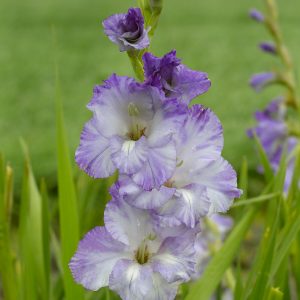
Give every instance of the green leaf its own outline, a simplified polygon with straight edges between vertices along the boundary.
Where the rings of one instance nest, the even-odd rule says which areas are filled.
[[[46,281],[47,287],[46,285],[48,296],[50,292],[50,288],[51,262],[51,255],[50,244],[51,240],[50,231],[49,208],[49,203],[47,189],[46,183],[44,179],[41,182],[40,191],[42,203],[42,233],[43,243],[44,261],[44,265],[46,277]]]
[[[273,277],[277,271],[281,263],[285,257],[288,253],[291,246],[300,230],[300,221],[299,214],[300,213],[296,212],[290,218],[290,220],[283,229],[282,232],[280,241],[277,245],[276,248],[276,252],[274,262],[271,269],[270,276],[271,277]]]
[[[261,196],[250,198],[245,200],[239,201],[233,204],[232,207],[233,208],[241,206],[250,205],[255,203],[259,203],[263,202],[267,200],[274,199],[275,197],[280,195],[280,193],[276,192],[277,193],[265,194],[261,195]]]
[[[268,297],[267,300],[282,300],[283,298],[283,293],[277,288],[271,287],[269,291]]]
[[[48,278],[47,272],[45,267],[43,227],[43,213],[42,200],[35,181],[30,164],[28,151],[26,146],[23,141],[22,145],[24,150],[25,162],[23,182],[21,202],[20,221],[20,225],[19,229],[21,262],[22,281],[24,294],[24,298],[30,300],[39,299],[37,300],[49,299],[49,294],[47,278]]]
[[[272,266],[275,249],[276,240],[280,211],[280,205],[278,207],[275,218],[272,223],[270,227],[267,227],[264,234],[264,238],[262,242],[263,245],[261,254],[261,258],[256,275],[256,279],[248,299],[254,299],[252,300],[260,299],[264,299],[267,295],[268,289],[267,291],[268,286],[269,274]]]
[[[6,207],[7,201],[6,197],[12,197],[13,192],[12,185],[12,169],[8,166],[5,173],[4,168],[4,159],[0,154],[0,271],[2,286],[3,295],[6,300],[14,300],[19,299],[18,293],[19,291],[17,281],[16,271],[14,265],[14,254],[11,247],[10,233],[8,223],[9,225],[9,220],[6,211]]]
[[[245,215],[237,225],[236,225],[220,250],[211,260],[208,264],[201,278],[196,282],[191,285],[190,291],[186,299],[187,300],[205,300],[209,299],[215,290],[222,279],[223,275],[232,262],[237,252],[244,237],[252,222],[253,218],[255,214],[255,210],[252,206]]]
[[[239,262],[237,269],[235,279],[236,277],[236,282],[234,292],[234,298],[235,300],[239,300],[242,299],[243,293],[243,287],[242,276],[241,271],[240,264]]]
[[[248,163],[246,158],[244,157],[242,162],[239,179],[239,187],[243,192],[243,193],[239,199],[238,201],[240,201],[247,198],[248,190]]]
[[[60,231],[61,249],[64,287],[65,289],[65,300],[76,300],[83,299],[83,288],[75,283],[73,279],[68,265],[71,258],[75,254],[79,239],[79,220],[76,194],[75,190],[67,140],[64,123],[62,104],[58,72],[58,67],[56,64],[56,93],[55,97],[56,103],[56,136],[58,179],[59,217],[60,223]]]

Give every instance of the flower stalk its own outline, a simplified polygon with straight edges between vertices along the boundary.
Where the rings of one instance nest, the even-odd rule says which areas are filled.
[[[280,77],[285,80],[280,81],[288,88],[288,93],[285,99],[285,104],[299,110],[299,105],[295,85],[295,80],[293,63],[289,52],[287,48],[284,44],[282,35],[278,21],[278,10],[276,5],[275,0],[265,0],[266,4],[267,16],[264,23],[274,40],[276,51],[284,66],[284,68],[281,72]]]

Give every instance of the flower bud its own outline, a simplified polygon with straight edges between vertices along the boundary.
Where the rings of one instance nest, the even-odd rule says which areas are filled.
[[[277,53],[276,45],[274,43],[270,42],[262,42],[259,46],[261,50],[267,53],[268,53],[276,55]]]
[[[249,13],[249,16],[254,20],[258,22],[263,22],[265,21],[265,17],[264,16],[261,12],[256,9],[251,9]]]

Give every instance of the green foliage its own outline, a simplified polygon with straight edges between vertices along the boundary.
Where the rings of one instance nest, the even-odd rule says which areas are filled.
[[[10,211],[7,210],[8,204],[12,196],[12,170],[8,165],[5,170],[4,158],[0,155],[0,273],[2,284],[3,294],[6,300],[14,300],[18,298],[17,280],[14,263],[14,254],[12,248],[10,236]]]
[[[195,300],[199,299],[203,300],[210,299],[210,298],[220,282],[225,272],[233,261],[235,256],[248,229],[251,224],[252,220],[255,215],[255,211],[254,208],[250,208],[246,215],[244,217],[235,227],[227,239],[220,251],[213,257],[208,265],[205,270],[200,280],[192,285],[189,293],[186,299],[189,300]]]
[[[74,282],[68,265],[71,258],[75,252],[79,239],[79,216],[77,200],[73,178],[70,158],[69,155],[69,150],[65,131],[60,90],[60,85],[58,77],[58,71],[56,68],[56,121],[57,145],[58,193],[60,229],[61,251],[63,277],[66,300],[78,300],[83,299],[83,289]]]

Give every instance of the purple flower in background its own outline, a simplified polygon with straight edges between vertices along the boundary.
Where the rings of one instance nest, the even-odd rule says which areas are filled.
[[[274,55],[278,53],[277,52],[276,45],[272,42],[264,42],[259,45],[259,46],[261,50],[267,53],[274,54]]]
[[[117,187],[122,197],[132,205],[140,208],[153,210],[155,219],[161,224],[168,226],[183,224],[189,227],[195,227],[198,222],[200,217],[212,212],[225,212],[230,206],[234,198],[240,196],[241,192],[237,187],[237,181],[236,174],[230,164],[221,157],[221,153],[223,146],[223,140],[222,127],[217,117],[208,109],[203,108],[201,105],[194,105],[189,110],[189,114],[184,124],[175,137],[177,157],[177,165],[172,177],[165,182],[161,188],[146,192],[144,191],[127,176],[120,177]]]
[[[145,53],[143,57],[146,82],[150,84],[158,87],[164,91],[166,96],[171,98],[175,97],[181,101],[189,104],[192,99],[204,93],[210,88],[211,84],[210,80],[208,78],[206,73],[191,70],[181,63],[180,59],[176,58],[176,51],[173,50],[161,58],[156,57],[149,53]]]
[[[136,209],[114,197],[107,205],[105,212],[105,227],[96,227],[87,234],[80,243],[76,252],[69,265],[75,280],[86,288],[92,290],[97,290],[104,286],[108,286],[119,294],[123,300],[141,299],[148,300],[171,300],[175,298],[178,285],[189,280],[195,269],[196,260],[195,243],[197,232],[188,231],[180,228],[174,236],[175,230],[162,228],[158,230],[151,222],[151,217],[148,211]]]
[[[197,253],[197,257],[196,272],[193,277],[194,280],[200,277],[206,266],[214,253],[212,253],[212,248],[214,251],[218,251],[222,245],[222,242],[225,238],[228,232],[233,226],[233,221],[230,217],[218,214],[214,214],[209,217],[204,218],[201,223],[201,231],[197,235],[195,246]]]
[[[182,125],[186,117],[187,106],[173,99],[164,100],[164,97],[157,88],[147,85],[139,84],[132,78],[113,75],[101,86],[95,86],[93,98],[87,107],[93,112],[93,117],[85,126],[81,135],[81,141],[76,153],[76,161],[80,168],[94,178],[101,178],[111,176],[117,168],[120,173],[132,175],[133,180],[145,190],[149,190],[155,187],[159,187],[171,177],[176,166],[176,149],[172,136]]]
[[[103,21],[103,25],[105,33],[109,38],[112,42],[116,43],[119,47],[120,51],[127,51],[133,49],[138,49],[138,50],[147,48],[149,45],[148,31],[144,27],[144,20],[140,8],[130,8],[126,14],[116,14],[111,16]]]
[[[263,73],[254,74],[250,80],[250,84],[257,92],[261,91],[264,87],[271,83],[273,83],[276,79],[276,74],[272,72],[267,72]]]
[[[284,121],[285,108],[283,104],[282,99],[278,99],[273,101],[267,106],[265,110],[256,112],[255,117],[258,123],[256,127],[253,128],[248,131],[248,135],[252,138],[254,133],[256,134],[260,141],[274,169],[278,167],[284,144],[287,138],[288,134],[287,126]]]
[[[254,20],[260,22],[264,22],[265,18],[263,14],[259,11],[256,9],[251,9],[249,13],[249,16]]]
[[[265,110],[256,112],[255,117],[258,123],[256,127],[253,128],[248,131],[248,135],[252,138],[254,133],[256,134],[260,141],[268,157],[274,172],[277,172],[284,149],[289,154],[293,151],[298,142],[298,140],[294,137],[289,136],[287,126],[285,122],[285,115],[286,109],[282,98],[279,99],[274,100],[267,106]],[[290,157],[287,166],[285,185],[284,189],[286,193],[291,182],[294,166],[294,158]]]

